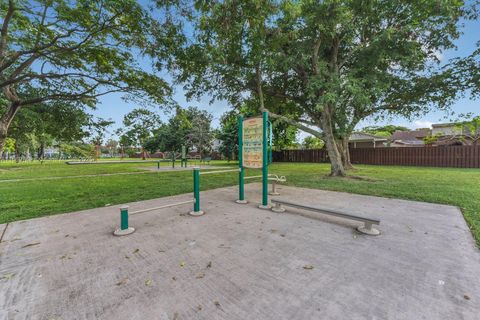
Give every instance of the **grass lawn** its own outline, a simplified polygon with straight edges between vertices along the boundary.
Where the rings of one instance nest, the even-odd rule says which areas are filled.
[[[144,172],[146,166],[156,167],[156,163],[130,163],[68,166],[62,162],[48,161],[42,165],[36,162],[18,164],[12,163],[0,163],[0,223],[60,213],[185,193],[192,191],[192,179],[190,171],[165,172],[150,172],[141,174],[72,178],[66,177],[79,175],[130,172]],[[269,172],[287,176],[289,185],[370,195],[454,205],[460,207],[478,243],[480,244],[480,169],[431,168],[419,167],[369,166],[360,165],[350,174],[359,178],[328,178],[329,164],[289,163],[277,163],[272,165]],[[205,175],[200,182],[203,190],[237,184],[236,172],[217,175]],[[62,176],[67,178],[56,180],[44,180],[40,178]],[[5,182],[11,179],[30,179],[25,181]],[[212,165],[226,165],[226,162],[213,162]],[[251,171],[250,175],[259,174]],[[38,181],[30,180],[38,177]]]

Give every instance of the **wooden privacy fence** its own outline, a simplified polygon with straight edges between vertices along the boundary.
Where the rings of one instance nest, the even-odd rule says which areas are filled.
[[[480,146],[442,146],[438,147],[398,147],[372,148],[350,148],[351,163],[356,164],[389,165],[416,166],[449,167],[464,168],[480,168]],[[329,162],[326,150],[322,149],[317,149],[313,150],[285,150],[273,152],[273,160],[279,162]]]

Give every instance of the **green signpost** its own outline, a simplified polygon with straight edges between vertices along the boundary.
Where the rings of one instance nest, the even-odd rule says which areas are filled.
[[[268,203],[268,168],[269,162],[268,143],[271,137],[269,137],[268,112],[263,112],[262,117],[257,117],[245,119],[241,116],[239,117],[238,122],[239,157],[239,198],[236,203],[246,203],[244,191],[245,168],[262,169],[262,203],[259,207],[263,209],[268,209],[271,207]]]

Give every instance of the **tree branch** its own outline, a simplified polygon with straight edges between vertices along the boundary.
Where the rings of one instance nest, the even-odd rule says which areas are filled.
[[[5,49],[7,44],[8,32],[8,27],[11,19],[15,10],[14,1],[15,0],[9,0],[9,4],[8,8],[2,27],[0,35],[0,56],[3,61],[5,54]]]

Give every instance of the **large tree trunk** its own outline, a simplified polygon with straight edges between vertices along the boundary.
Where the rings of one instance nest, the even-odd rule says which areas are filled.
[[[350,156],[349,149],[348,138],[346,139],[345,138],[338,140],[337,143],[341,156],[342,162],[345,169],[348,170],[353,169],[353,164],[352,166]]]
[[[331,114],[329,106],[325,106],[324,112],[322,114],[322,124],[323,134],[325,141],[326,147],[331,164],[331,176],[346,176],[346,172],[342,161],[342,157],[337,145],[333,131]]]
[[[0,161],[3,157],[3,150],[7,136],[8,127],[4,124],[5,123],[0,122]]]
[[[15,150],[15,159],[16,163],[19,163],[20,161],[20,153],[19,148],[17,143],[16,141],[14,146]]]
[[[20,107],[19,102],[13,102],[8,106],[5,112],[0,118],[0,159],[2,158],[3,154],[3,148],[7,137],[8,129],[14,117],[18,111]]]

